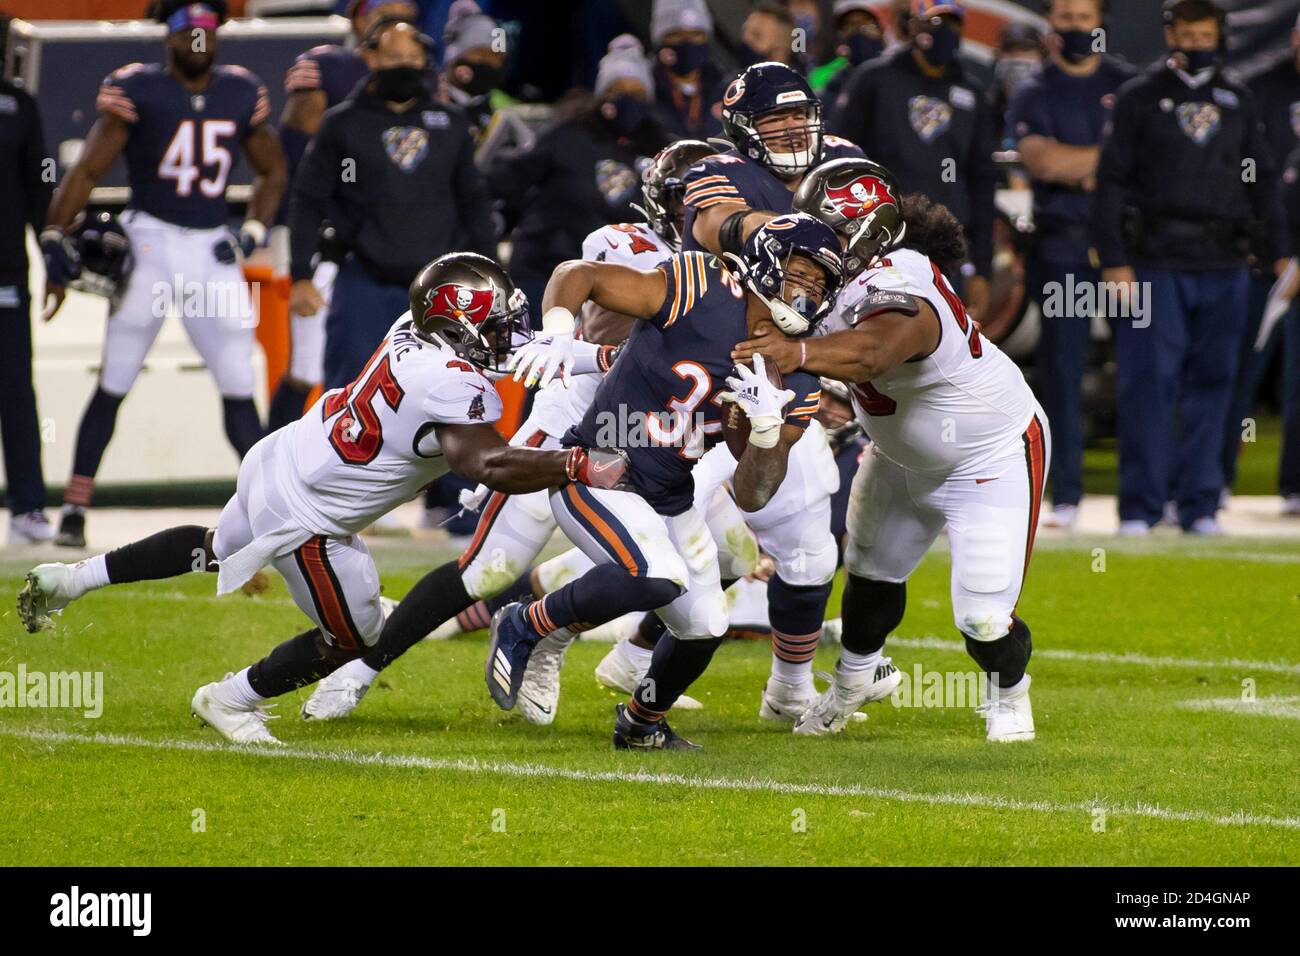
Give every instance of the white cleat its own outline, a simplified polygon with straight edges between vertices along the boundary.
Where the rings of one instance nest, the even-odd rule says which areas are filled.
[[[192,713],[204,724],[210,726],[232,743],[283,746],[282,742],[273,736],[266,727],[266,721],[272,717],[260,709],[233,705],[223,697],[221,682],[213,682],[198,688],[192,700]]]
[[[1079,510],[1076,505],[1062,504],[1055,506],[1048,512],[1042,516],[1041,523],[1043,527],[1071,530],[1075,527],[1078,521]]]
[[[1148,536],[1151,532],[1151,527],[1146,521],[1138,519],[1121,521],[1118,531],[1119,537],[1128,537],[1132,538]]]
[[[976,713],[986,720],[987,740],[995,742],[1031,741],[1035,739],[1035,730],[1029,693],[1030,677],[1025,675],[1022,688],[1013,695],[1008,695],[1007,690],[994,688],[986,683],[986,701],[976,709]]]
[[[809,680],[803,685],[791,685],[769,678],[762,693],[759,717],[764,720],[793,723],[817,702],[820,696],[809,674]]]
[[[18,611],[21,620],[29,634],[55,627],[50,615],[61,611],[76,598],[73,592],[73,570],[71,566],[60,563],[47,563],[36,567],[26,575],[25,583],[18,596]]]
[[[347,664],[318,682],[310,697],[303,704],[299,712],[303,720],[335,720],[349,716],[356,708],[370,686],[347,673]]]
[[[889,698],[901,681],[901,675],[888,657],[882,659],[871,671],[860,674],[845,675],[838,665],[830,678],[831,684],[821,696],[795,723],[794,733],[801,735],[825,735],[840,732],[864,704]]]
[[[640,686],[648,669],[648,663],[644,666],[625,649],[626,642],[621,641],[613,647],[595,668],[595,675],[597,682],[608,689],[633,694]],[[695,698],[682,694],[673,707],[683,710],[703,710],[703,704]]]
[[[529,657],[515,707],[527,721],[537,725],[546,726],[553,722],[557,713],[561,687],[560,674],[564,658],[574,638],[553,633],[540,640]]]
[[[13,515],[10,520],[8,545],[51,543],[56,535],[56,529],[49,521],[43,511],[37,510],[30,513]]]

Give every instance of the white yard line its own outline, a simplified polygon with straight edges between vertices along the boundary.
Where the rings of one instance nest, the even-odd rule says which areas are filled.
[[[1300,696],[1275,696],[1244,700],[1239,697],[1225,697],[1182,701],[1175,705],[1182,709],[1201,711],[1219,711],[1242,715],[1279,717],[1300,720]]]
[[[1064,649],[1034,647],[1033,654],[1034,658],[1109,665],[1131,665],[1147,667],[1167,667],[1203,670],[1226,669],[1300,675],[1300,663],[1229,658],[1215,660],[1149,655],[1133,653],[1089,652]],[[965,653],[964,642],[931,636],[917,638],[889,637],[886,646],[939,650]]]
[[[524,763],[338,751],[331,752],[290,747],[270,748],[231,745],[209,741],[155,740],[131,735],[81,734],[50,730],[0,727],[0,735],[52,745],[91,745],[167,751],[234,754],[242,756],[303,760],[365,767],[493,775],[529,779],[544,779],[591,783],[633,784],[802,796],[861,798],[907,803],[1035,813],[1091,815],[1099,809],[1110,815],[1230,827],[1258,827],[1300,830],[1300,816],[1277,817],[1239,810],[1226,814],[1171,809],[1147,803],[1112,805],[1100,801],[1065,803],[1020,800],[974,793],[927,793],[868,786],[784,782],[763,778],[700,777],[644,771],[593,771]]]

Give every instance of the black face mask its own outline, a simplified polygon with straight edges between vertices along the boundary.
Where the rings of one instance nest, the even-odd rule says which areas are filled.
[[[1093,55],[1093,36],[1091,31],[1077,30],[1069,30],[1058,33],[1061,42],[1060,53],[1065,60],[1072,63],[1077,63]]]
[[[648,118],[650,111],[649,104],[634,96],[622,95],[616,97],[609,101],[615,109],[615,115],[607,120],[611,129],[619,136],[629,136]]]
[[[669,69],[678,76],[687,76],[704,65],[709,60],[710,48],[707,41],[699,43],[683,43],[671,45],[665,48],[673,51],[675,59],[673,64]]]
[[[1186,60],[1186,71],[1190,74],[1196,74],[1206,69],[1217,67],[1220,61],[1220,53],[1216,50],[1191,50],[1179,49],[1174,52],[1181,53]]]
[[[921,52],[927,62],[933,66],[939,67],[949,65],[957,59],[961,41],[961,33],[945,26],[928,31],[932,41],[928,48],[921,47]]]
[[[857,65],[879,56],[884,50],[884,43],[882,39],[858,32],[839,45],[838,52],[847,58],[850,64]]]
[[[422,69],[410,66],[400,66],[374,71],[375,93],[386,101],[398,103],[418,98],[425,89],[425,74]]]
[[[457,86],[471,97],[482,96],[501,86],[504,82],[506,75],[506,68],[491,65],[461,63],[453,69],[453,80]],[[462,82],[461,77],[468,70],[469,78]]]

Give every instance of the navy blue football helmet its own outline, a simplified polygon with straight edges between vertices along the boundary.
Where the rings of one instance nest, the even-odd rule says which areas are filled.
[[[759,163],[781,178],[792,179],[801,175],[820,161],[823,149],[823,127],[821,105],[805,78],[791,67],[775,62],[762,62],[749,67],[729,84],[723,95],[721,116],[724,133],[740,152]],[[804,115],[803,123],[763,133],[759,133],[758,124],[763,117],[780,112],[802,110]]]
[[[831,310],[843,280],[843,264],[840,252],[840,240],[833,229],[818,219],[805,213],[791,213],[771,219],[751,234],[740,257],[727,254],[728,259],[740,274],[748,289],[767,305],[777,326],[788,335],[801,336],[810,333]],[[805,257],[820,266],[824,274],[822,282],[817,282],[791,274],[788,267],[792,256]],[[786,302],[786,284],[793,286],[790,302]]]
[[[106,210],[80,217],[69,232],[65,241],[71,245],[80,268],[80,274],[69,283],[70,288],[105,297],[116,303],[124,292],[134,264],[130,240],[115,216]]]

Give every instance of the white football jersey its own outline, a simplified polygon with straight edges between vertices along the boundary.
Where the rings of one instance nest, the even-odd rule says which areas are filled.
[[[449,347],[427,342],[412,333],[410,311],[398,319],[356,380],[348,386],[327,392],[297,421],[286,427],[278,445],[275,465],[279,487],[298,527],[324,535],[356,534],[399,505],[413,498],[425,485],[448,471],[433,424],[476,424],[497,422],[503,407],[495,387],[476,366],[458,357]]]
[[[841,290],[833,313],[818,329],[820,335],[852,328],[855,307],[872,292],[903,292],[925,300],[937,312],[942,334],[935,352],[923,359],[904,363],[869,382],[849,386],[857,416],[881,454],[907,470],[934,477],[979,477],[987,465],[1010,454],[1023,453],[1022,437],[1039,407],[1021,372],[1009,358],[981,334],[945,278],[930,259],[915,251],[903,249],[892,252],[876,266],[861,273]]]
[[[602,226],[589,234],[584,241],[582,258],[587,261],[602,261],[649,271],[675,253],[671,246],[645,223],[622,223]],[[590,405],[603,377],[598,374],[573,375],[568,388],[557,378],[537,395],[530,418],[547,434],[560,439],[568,428],[580,422]]]

